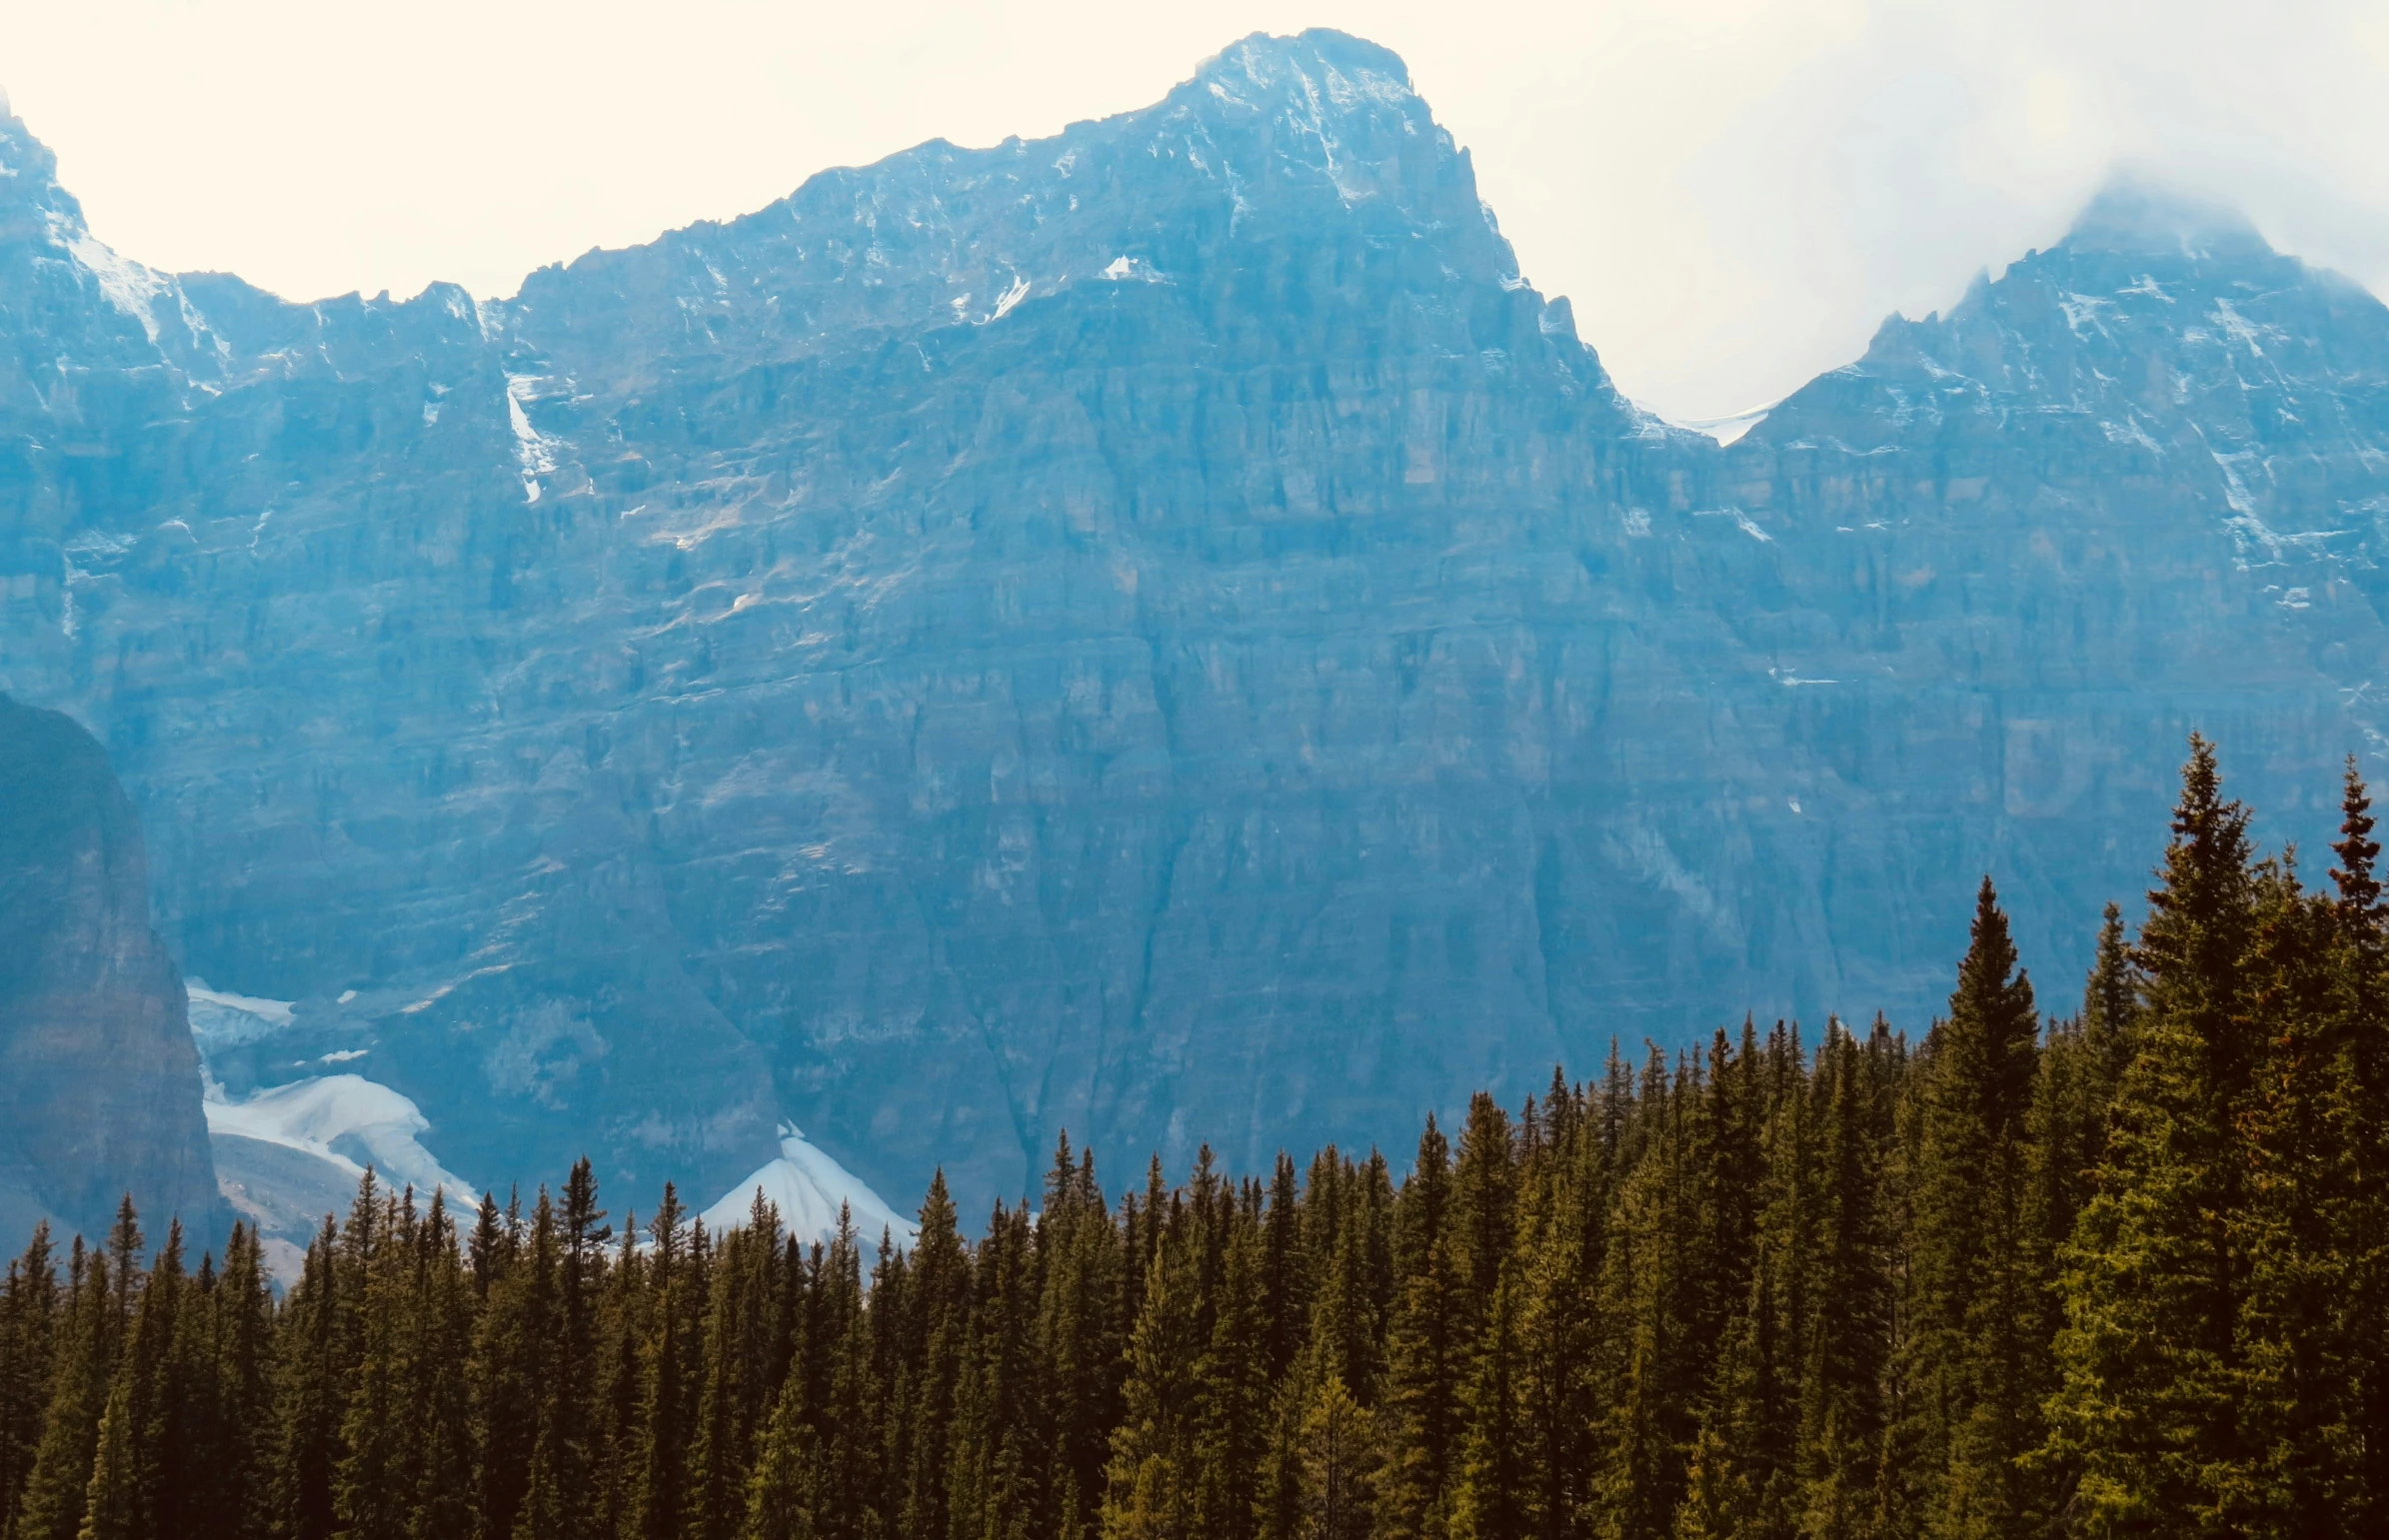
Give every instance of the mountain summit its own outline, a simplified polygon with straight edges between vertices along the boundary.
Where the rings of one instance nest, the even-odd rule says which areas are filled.
[[[337,1068],[416,1108],[425,1161],[484,1184],[594,1156],[605,1182],[704,1194],[844,1169],[883,1192],[915,1191],[942,1164],[969,1205],[1030,1190],[1063,1128],[1121,1170],[1208,1133],[1238,1168],[1325,1138],[1362,1148],[1478,1083],[1512,1096],[1641,1037],[1675,1044],[1745,1010],[1929,1017],[1984,868],[1997,871],[2026,953],[2061,971],[2084,957],[2100,900],[2138,881],[2187,730],[2264,748],[2235,785],[2309,823],[2313,768],[2382,739],[2376,523],[2389,509],[2383,308],[2218,219],[2119,188],[2068,238],[1796,393],[1726,451],[1623,402],[1560,303],[1535,293],[1398,58],[1333,32],[1237,42],[1152,108],[978,151],[937,142],[813,179],[768,209],[538,271],[515,297],[281,303],[227,277],[160,278],[151,332],[100,282],[103,260],[33,232],[0,265],[0,316],[19,375],[0,410],[0,686],[74,714],[104,738],[150,828],[158,923],[190,973],[267,1008],[209,1051],[228,1097],[264,1097]]]
[[[2220,260],[2260,260],[2273,252],[2254,226],[2240,211],[2129,173],[2110,180],[2084,208],[2069,230],[2064,243],[2074,250]]]

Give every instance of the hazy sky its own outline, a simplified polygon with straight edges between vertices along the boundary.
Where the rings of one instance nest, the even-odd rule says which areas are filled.
[[[2136,164],[2242,205],[2281,246],[2389,288],[2389,0],[2012,0],[1960,5],[1894,0],[1567,0],[1544,4],[1209,0],[1205,3],[800,4],[759,0],[0,0],[0,88],[59,159],[99,238],[154,267],[229,269],[294,299],[458,280],[485,297],[511,293],[531,267],[769,203],[824,166],[869,161],[935,135],[976,146],[1146,104],[1244,32],[1335,25],[1398,49],[1442,123],[1473,152],[1482,187],[1537,288],[1573,299],[1580,327],[1629,394],[1680,419],[1721,415],[1768,400],[1858,353],[1884,313],[1945,307],[1975,271],[2052,241],[2111,166]]]

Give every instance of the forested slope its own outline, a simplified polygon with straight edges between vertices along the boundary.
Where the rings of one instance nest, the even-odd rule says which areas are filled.
[[[1037,1207],[999,1205],[974,1244],[939,1179],[908,1252],[845,1231],[827,1248],[786,1240],[760,1199],[751,1226],[709,1235],[667,1190],[652,1218],[610,1227],[585,1161],[556,1193],[464,1215],[366,1182],[343,1225],[328,1217],[301,1284],[277,1302],[248,1233],[194,1268],[175,1231],[149,1260],[131,1208],[98,1248],[37,1235],[0,1290],[0,1511],[13,1538],[483,1536],[522,1540],[778,1540],[798,1536],[1403,1537],[2364,1533],[2389,1518],[2389,1403],[2379,1246],[2389,1221],[2383,905],[2366,794],[2351,770],[2332,880],[2310,889],[2289,859],[2257,860],[2206,745],[2195,743],[2155,892],[2136,940],[2111,908],[2078,1015],[2044,1021],[1987,880],[1946,1016],[1914,1044],[1886,1027],[1720,1031],[1705,1054],[1623,1061],[1506,1111],[1479,1095],[1455,1141],[1429,1121],[1407,1171],[1331,1148],[1253,1179],[1197,1164],[1108,1201],[1092,1158],[1061,1144]]]

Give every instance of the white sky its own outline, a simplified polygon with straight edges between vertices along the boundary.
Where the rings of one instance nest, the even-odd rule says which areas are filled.
[[[2136,164],[2242,205],[2281,246],[2389,288],[2389,0],[1571,0],[1534,4],[1242,0],[831,5],[775,0],[0,0],[0,87],[53,150],[100,239],[155,267],[228,269],[295,299],[457,280],[482,296],[511,293],[531,267],[769,203],[824,166],[870,161],[932,136],[980,145],[1150,103],[1238,35],[1332,24],[1396,48],[1440,119],[1473,152],[1482,187],[1537,287],[1573,299],[1580,327],[1628,393],[1677,418],[1720,416],[1773,398],[1859,352],[1883,314],[1945,307],[1975,271],[2052,241],[2111,165]]]

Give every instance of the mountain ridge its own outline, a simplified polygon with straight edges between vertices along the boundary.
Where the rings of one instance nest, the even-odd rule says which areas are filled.
[[[1462,1085],[1524,1089],[1617,1036],[1672,1040],[1743,1011],[1929,1013],[1974,874],[1997,867],[2035,956],[2084,956],[2097,900],[2128,882],[2190,725],[2267,744],[2253,782],[2300,829],[2312,759],[2373,742],[2371,535],[2315,540],[2374,497],[2373,313],[2319,279],[2260,304],[2228,286],[2284,260],[2232,248],[2174,257],[2281,368],[2242,391],[2248,347],[2061,243],[1791,395],[1731,446],[1663,424],[1620,396],[1565,307],[1526,285],[1458,147],[1374,46],[1312,33],[1233,44],[1154,107],[979,151],[932,144],[815,178],[760,212],[539,270],[506,302],[436,286],[411,300],[286,305],[228,278],[183,275],[149,305],[159,344],[60,245],[0,238],[0,303],[19,363],[0,407],[0,580],[12,584],[0,683],[76,711],[103,733],[153,827],[160,918],[193,975],[292,1006],[289,1059],[344,1055],[422,1108],[439,1161],[475,1181],[600,1153],[604,1180],[715,1193],[780,1159],[783,1122],[881,1191],[916,1189],[942,1163],[970,1203],[1033,1185],[1054,1136],[1181,1161],[1193,1126],[1249,1166],[1294,1136],[1362,1144]],[[2123,365],[2200,372],[2185,400],[2127,401]],[[2243,400],[2314,417],[2301,437]]]

